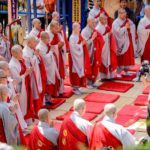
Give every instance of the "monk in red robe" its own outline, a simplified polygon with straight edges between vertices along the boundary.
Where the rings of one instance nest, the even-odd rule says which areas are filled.
[[[91,74],[91,70],[90,61],[88,50],[86,44],[86,42],[82,37],[80,33],[80,27],[79,23],[75,22],[73,25],[73,32],[71,36],[70,37],[70,51],[69,58],[70,76],[70,80],[73,87],[73,92],[78,95],[82,93],[81,92],[79,89],[81,87],[86,87],[86,75],[90,75]]]
[[[66,118],[62,124],[60,131],[59,140],[58,149],[61,150],[79,150],[83,148],[88,148],[88,142],[91,128],[92,124],[88,121],[82,118],[82,116],[85,111],[85,101],[81,99],[76,99],[74,103],[74,111],[69,118]]]
[[[133,136],[122,126],[118,124],[116,124],[114,119],[116,115],[116,108],[114,104],[106,104],[104,108],[105,116],[104,118],[101,122],[97,122],[94,126],[91,134],[90,141],[90,150],[98,150],[104,147],[111,147],[115,150],[123,149],[127,149],[135,146],[135,140]]]
[[[0,142],[5,142],[10,145],[15,145],[20,144],[20,139],[18,127],[18,123],[15,115],[10,112],[7,102],[8,92],[8,90],[6,86],[1,84],[0,87]]]
[[[65,67],[66,57],[66,53],[65,49],[63,49],[64,44],[65,44],[63,40],[60,38],[59,33],[59,23],[55,21],[53,21],[52,23],[51,21],[49,34],[50,36],[50,45],[54,47],[52,48],[56,49],[54,50],[54,54],[58,63],[59,64],[57,64],[60,76],[60,88],[59,93],[62,94],[63,94],[64,90],[64,86],[65,72],[66,72]]]
[[[110,17],[109,16],[105,10],[106,9],[102,8],[101,4],[102,6],[101,0],[94,0],[94,4],[93,9],[91,9],[89,13],[89,17],[91,17],[95,18],[96,22],[97,25],[99,21],[99,17],[101,14],[105,14],[107,17],[108,24],[111,28],[113,21],[114,20]]]
[[[22,55],[22,49],[20,45],[14,45],[11,50],[12,56],[12,57],[9,63],[10,73],[11,71],[11,77],[16,80],[17,80],[17,88],[16,88],[18,93],[20,93],[20,98],[19,103],[21,108],[21,112],[23,115],[25,119],[34,118],[34,109],[33,100],[33,96],[31,90],[32,92],[31,80],[30,75],[33,70],[33,68],[27,68],[25,64],[25,62]]]
[[[96,28],[97,31],[102,34],[104,39],[105,43],[103,47],[101,56],[102,62],[100,68],[100,79],[113,79],[116,75],[115,70],[116,72],[117,67],[117,63],[116,48],[114,36],[111,32],[111,28],[108,26],[107,21],[107,16],[105,14],[101,14],[99,18],[99,22]]]
[[[55,97],[59,96],[60,82],[60,77],[58,67],[57,65],[58,63],[54,54],[53,50],[49,44],[49,35],[48,33],[43,31],[41,34],[41,41],[40,39],[39,43],[36,48],[37,48],[37,49],[42,56],[46,70],[47,79],[46,84],[47,82],[46,87],[46,96],[45,94],[46,103],[48,103],[50,99],[51,96],[55,96]]]
[[[99,70],[101,63],[101,55],[102,49],[104,45],[104,40],[101,34],[96,31],[98,30],[95,30],[95,25],[96,27],[95,20],[94,18],[88,18],[87,25],[82,31],[81,33],[84,39],[86,40],[88,48],[88,52],[90,57],[91,71],[92,71],[91,75],[89,75],[87,76],[88,80],[88,84],[87,82],[89,88],[91,88],[95,87],[95,83],[97,79],[99,71]]]
[[[41,21],[39,19],[35,18],[34,20],[33,18],[32,25],[33,27],[29,34],[30,35],[35,37],[38,43],[38,40],[39,42],[41,32],[44,31],[41,27]]]
[[[136,41],[136,37],[135,26],[133,22],[129,19],[127,18],[127,14],[125,10],[126,9],[119,9],[118,12],[118,18],[113,22],[112,29],[113,33],[114,33],[117,50],[117,52],[118,58],[117,56],[118,64],[118,74],[124,71],[126,75],[131,75],[128,73],[128,69],[133,66],[135,62],[134,61],[134,52],[136,52],[137,48]],[[118,77],[121,77],[121,75],[118,75]]]
[[[58,131],[50,125],[50,115],[48,110],[46,109],[40,109],[38,113],[39,121],[38,125],[35,126],[32,131],[30,136],[29,145],[29,149],[34,150],[55,150],[57,149],[57,145]]]
[[[143,17],[139,23],[138,28],[138,52],[141,56],[141,61],[148,60],[150,63],[150,54],[149,56],[150,52],[150,31],[149,33],[150,29],[150,6],[146,6],[145,9],[145,14],[144,19]]]

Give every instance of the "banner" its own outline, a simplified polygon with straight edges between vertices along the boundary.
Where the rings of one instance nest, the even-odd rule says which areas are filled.
[[[17,12],[18,14],[17,10],[18,12],[17,7],[17,1],[15,0],[8,0],[8,24],[15,20],[16,18],[17,20]]]
[[[81,0],[72,0],[72,22],[77,22],[81,23]]]

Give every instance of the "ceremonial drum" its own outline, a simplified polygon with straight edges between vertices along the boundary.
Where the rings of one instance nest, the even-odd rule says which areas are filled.
[[[18,42],[21,46],[22,45],[24,40],[25,34],[24,28],[23,27],[19,27],[18,30]]]
[[[12,44],[18,44],[22,45],[23,43],[24,38],[25,34],[24,28],[19,25],[12,25],[11,28],[11,34]]]

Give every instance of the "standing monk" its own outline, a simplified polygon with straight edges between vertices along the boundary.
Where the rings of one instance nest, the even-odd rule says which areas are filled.
[[[107,24],[107,16],[105,14],[101,14],[99,18],[99,22],[96,28],[97,31],[101,34],[102,34],[105,42],[104,46],[102,50],[102,56],[101,54],[102,63],[100,67],[100,78],[103,79],[111,79],[115,77],[115,71],[117,68],[117,64],[116,49],[115,40],[113,34],[111,33],[111,29]]]
[[[41,36],[39,44],[37,45],[37,49],[41,55],[44,61],[45,66],[46,70],[47,80],[46,91],[46,103],[48,103],[49,99],[47,99],[47,97],[51,96],[55,96],[55,97],[59,96],[60,82],[60,77],[58,67],[58,63],[57,59],[54,54],[53,48],[50,46],[49,42],[50,38],[48,33],[43,31],[41,34]]]
[[[36,40],[34,36],[28,36],[27,40],[27,44],[24,48],[23,51],[23,56],[26,62],[27,67],[33,67],[33,71],[31,75],[32,89],[32,91],[34,102],[36,112],[38,112],[38,111],[42,105],[43,97],[43,86],[42,77],[46,76],[45,75],[43,71],[42,73],[41,70],[43,67],[40,67],[41,60],[38,53],[35,49],[36,49]],[[46,81],[45,82],[46,84]]]
[[[9,67],[11,72],[11,75],[13,79],[17,80],[17,85],[16,89],[20,94],[20,98],[19,102],[21,109],[23,115],[25,119],[33,118],[34,116],[33,96],[31,91],[32,91],[31,79],[29,74],[31,74],[33,69],[34,68],[27,68],[25,64],[25,62],[22,55],[22,47],[19,45],[14,45],[11,50],[12,56],[12,57],[9,63]]]
[[[146,6],[145,9],[145,14],[144,18],[142,18],[138,26],[138,51],[140,53],[141,57],[141,61],[146,60],[148,60],[150,63],[150,6]]]
[[[33,18],[32,25],[33,27],[30,33],[28,34],[35,37],[37,41],[39,40],[40,36],[40,35],[43,30],[41,27],[41,21],[39,19],[35,18],[34,20]]]
[[[118,17],[114,22],[112,26],[113,31],[115,38],[117,50],[117,52],[118,58],[117,56],[118,62],[118,73],[120,73],[124,70],[126,74],[126,75],[130,75],[128,73],[128,69],[132,66],[133,66],[135,62],[134,61],[134,53],[136,50],[136,39],[135,26],[131,20],[127,18],[127,14],[125,10],[126,9],[119,9],[118,12]],[[118,75],[118,77],[121,77],[121,75]]]
[[[101,34],[96,31],[95,28],[96,22],[95,24],[95,19],[93,18],[88,18],[87,22],[87,26],[83,29],[81,35],[82,33],[83,38],[86,40],[88,48],[88,50],[90,58],[90,63],[92,68],[91,72],[92,71],[91,75],[89,75],[87,76],[88,80],[88,86],[89,88],[93,88],[95,86],[94,82],[95,83],[98,76],[99,70],[99,68],[101,64],[101,55],[102,49],[104,45],[104,40]]]
[[[113,19],[109,17],[107,13],[104,9],[104,8],[101,7],[102,4],[100,3],[102,3],[101,0],[94,0],[94,4],[93,9],[91,9],[89,13],[89,17],[91,17],[95,18],[96,22],[96,25],[99,21],[99,18],[100,14],[104,13],[108,18],[108,20],[107,20],[110,27],[112,26],[113,20]]]
[[[79,23],[75,22],[73,25],[73,32],[71,36],[70,37],[70,42],[69,40],[70,46],[70,53],[69,57],[70,71],[70,80],[73,87],[73,92],[76,94],[81,94],[80,90],[78,89],[81,87],[86,87],[86,76],[87,74],[91,74],[90,61],[88,50],[86,44],[86,42],[82,37],[80,33],[80,27]]]
[[[84,113],[86,108],[85,101],[81,99],[76,99],[74,102],[74,111],[71,115],[70,117],[66,118],[62,124],[60,132],[59,139],[58,149],[61,150],[78,150],[86,147],[87,149],[88,145],[88,142],[91,128],[92,124],[88,121],[82,118],[83,113]]]
[[[18,127],[18,123],[15,115],[11,113],[9,109],[7,104],[8,90],[6,86],[1,84],[0,87],[0,142],[2,142],[6,143],[10,145],[15,145],[20,144],[20,140]]]
[[[63,40],[59,37],[59,23],[55,21],[52,21],[50,25],[50,29],[49,33],[50,37],[50,45],[53,46],[54,50],[55,48],[54,52],[54,56],[55,55],[58,62],[58,68],[60,76],[61,81],[60,84],[60,89],[59,93],[62,94],[63,94],[64,90],[64,86],[65,72],[65,62],[66,54],[63,48],[64,44],[65,44]]]

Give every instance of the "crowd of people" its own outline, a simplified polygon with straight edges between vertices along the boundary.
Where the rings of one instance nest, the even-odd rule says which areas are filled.
[[[81,31],[80,23],[74,22],[72,26],[72,33],[68,39],[64,31],[62,26],[59,22],[60,16],[58,12],[52,12],[52,20],[47,29],[42,29],[40,20],[36,18],[32,21],[33,28],[27,37],[24,47],[20,45],[13,45],[10,51],[10,44],[6,37],[0,33],[1,43],[0,46],[0,141],[12,145],[23,145],[29,147],[30,150],[45,149],[76,150],[89,147],[92,150],[97,150],[105,147],[112,149],[135,147],[135,139],[125,128],[115,123],[114,119],[116,114],[116,108],[114,104],[109,104],[105,106],[104,111],[106,116],[100,121],[94,125],[81,117],[85,110],[86,106],[84,100],[78,99],[74,101],[74,111],[70,117],[64,120],[59,133],[53,126],[53,123],[50,119],[50,115],[48,109],[42,109],[44,105],[48,106],[53,105],[52,97],[62,97],[64,92],[64,82],[67,75],[67,71],[69,70],[69,76],[74,94],[78,95],[82,95],[81,87],[92,89],[97,87],[95,83],[98,80],[112,80],[116,77],[120,78],[123,74],[130,77],[129,69],[135,64],[135,57],[141,57],[141,61],[147,60],[150,61],[150,6],[145,6],[144,10],[145,14],[139,23],[137,29],[134,23],[130,17],[131,11],[121,7],[116,13],[116,20],[112,19],[101,6],[100,0],[94,0],[94,5],[89,14],[85,28]],[[29,126],[33,124],[35,119],[39,119],[39,123],[32,130],[30,134],[30,139],[27,144],[23,133]],[[127,0],[120,0],[120,2],[127,3]],[[0,32],[2,31],[2,25],[0,25]],[[69,69],[67,67],[67,62],[69,62]]]

